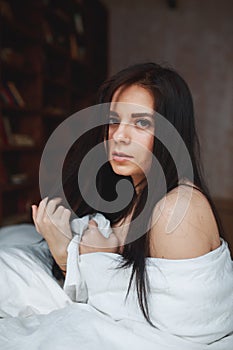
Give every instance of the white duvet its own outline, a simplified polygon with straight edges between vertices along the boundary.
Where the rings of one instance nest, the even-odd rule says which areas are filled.
[[[80,255],[79,266],[83,282],[80,286],[82,298],[86,295],[86,302],[73,302],[52,276],[50,271],[52,262],[46,245],[35,232],[33,225],[13,227],[10,233],[27,229],[35,239],[30,242],[14,242],[14,246],[1,240],[4,232],[0,230],[0,318],[0,349],[9,350],[43,349],[48,350],[70,349],[95,350],[140,350],[170,350],[233,350],[233,265],[227,243],[221,238],[222,245],[215,250],[198,258],[181,260],[174,260],[147,258],[148,273],[151,285],[151,294],[149,301],[150,317],[156,328],[152,328],[144,319],[137,302],[136,292],[130,292],[130,297],[124,302],[131,269],[115,270],[122,256],[111,253],[95,253]]]

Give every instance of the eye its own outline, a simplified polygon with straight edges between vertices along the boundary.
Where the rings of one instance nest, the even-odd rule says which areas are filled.
[[[114,117],[109,117],[109,123],[110,125],[119,124],[119,122],[118,118]]]
[[[150,121],[147,119],[139,119],[136,121],[136,125],[141,128],[144,129],[151,127],[152,125],[151,121]]]

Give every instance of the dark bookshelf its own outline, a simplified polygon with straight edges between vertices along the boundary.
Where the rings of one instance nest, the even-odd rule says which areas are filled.
[[[99,0],[1,0],[0,5],[0,225],[14,224],[22,222],[31,222],[31,204],[40,202],[39,179],[39,165],[44,146],[54,129],[71,114],[95,103],[95,93],[98,87],[107,75],[107,12],[105,6]]]

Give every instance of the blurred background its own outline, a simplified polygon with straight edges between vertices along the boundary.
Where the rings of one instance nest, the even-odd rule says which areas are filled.
[[[226,230],[226,237],[233,249],[233,163],[232,159],[233,147],[233,2],[229,0],[95,0],[56,0],[32,1],[0,0],[1,20],[1,103],[0,116],[3,121],[0,125],[1,155],[0,164],[1,186],[0,218],[2,225],[27,219],[31,201],[39,199],[37,173],[42,148],[50,134],[61,121],[72,113],[94,103],[95,92],[102,81],[108,76],[133,63],[148,61],[152,61],[175,68],[184,78],[190,87],[192,93],[206,179]]]

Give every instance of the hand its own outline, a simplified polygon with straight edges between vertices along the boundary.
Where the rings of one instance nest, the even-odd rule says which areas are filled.
[[[47,197],[40,202],[38,208],[36,205],[32,205],[32,214],[36,229],[44,238],[46,240],[49,247],[50,251],[58,265],[62,265],[66,264],[67,256],[67,247],[69,243],[72,238],[72,234],[69,222],[71,211],[62,206],[56,206],[61,202],[61,198],[55,198],[48,201]]]
[[[98,252],[108,252],[117,253],[118,251],[118,247],[119,243],[117,238],[115,234],[111,233],[109,237],[110,238],[105,238],[100,232],[98,229],[98,225],[97,224],[94,220],[90,220],[88,229],[86,230],[85,231],[83,235],[80,243],[79,250],[80,254],[84,254]]]

